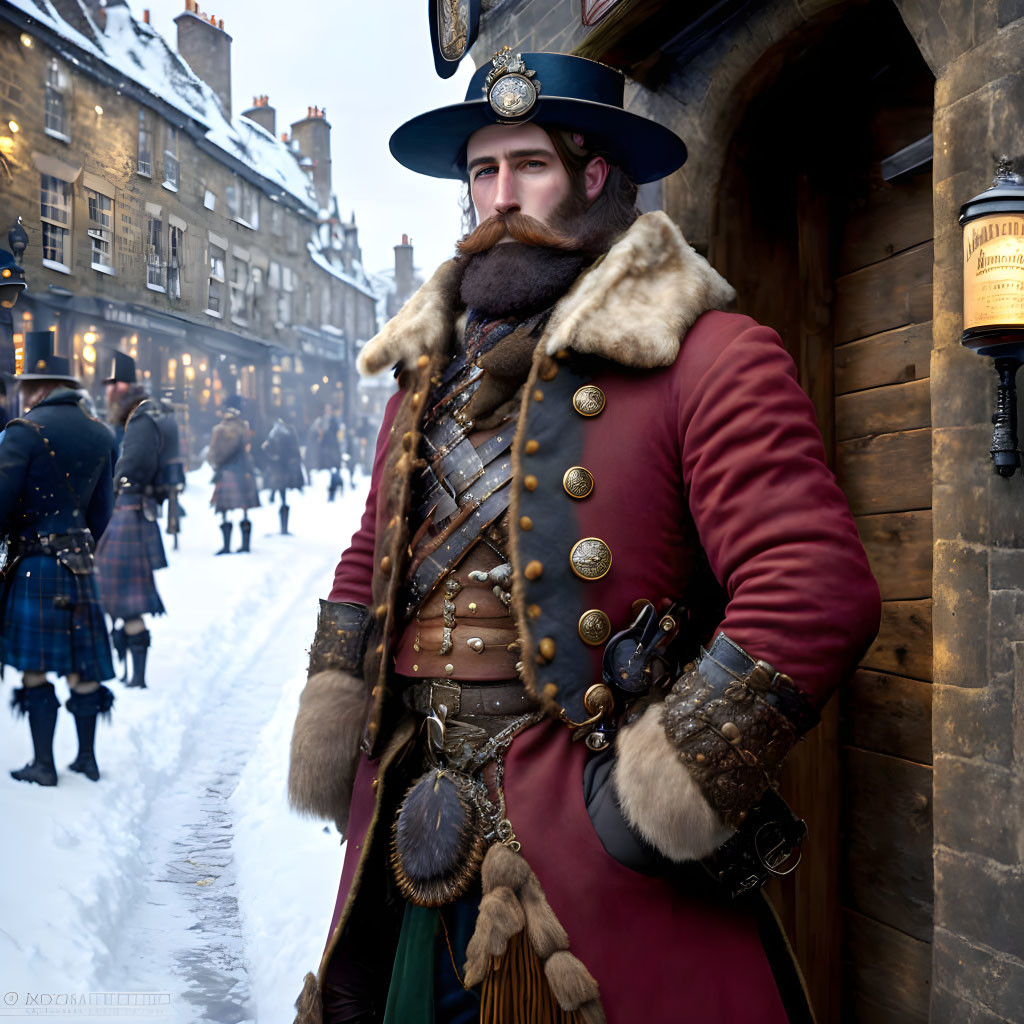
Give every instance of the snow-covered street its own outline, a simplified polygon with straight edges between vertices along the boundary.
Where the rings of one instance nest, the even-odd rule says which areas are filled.
[[[60,784],[51,790],[12,780],[6,772],[32,759],[28,725],[8,714],[0,716],[3,843],[0,853],[0,1018],[15,1020],[71,1016],[78,1020],[160,1020],[183,1024],[290,1021],[305,971],[316,968],[329,924],[343,852],[336,829],[291,814],[286,799],[288,744],[320,598],[327,595],[337,557],[358,523],[365,498],[365,482],[333,504],[326,502],[326,473],[316,474],[313,489],[290,494],[292,536],[280,536],[276,506],[253,510],[252,554],[213,557],[221,542],[218,519],[208,507],[210,470],[190,473],[179,552],[165,536],[169,567],[155,577],[169,614],[150,621],[152,642],[145,690],[128,690],[118,681],[108,683],[118,697],[111,722],[98,725],[96,747],[102,778],[97,784],[65,768],[77,751],[73,719],[61,710],[54,744]],[[8,668],[2,691],[5,703],[21,678]]]

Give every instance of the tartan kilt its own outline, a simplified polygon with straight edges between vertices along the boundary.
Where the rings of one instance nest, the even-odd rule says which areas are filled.
[[[220,513],[236,509],[246,509],[259,507],[260,503],[254,475],[250,469],[221,468],[218,472],[215,489],[211,499],[211,505]]]
[[[115,677],[106,623],[100,603],[95,575],[75,575],[48,555],[33,555],[23,559],[16,567],[2,612],[0,632],[0,661],[23,671],[47,671],[66,676],[75,672],[85,681],[104,681]]]
[[[153,572],[167,566],[159,525],[144,516],[138,497],[120,496],[117,501],[113,514],[97,546],[96,559],[99,595],[103,609],[114,618],[128,619],[145,614],[162,614],[166,610],[155,586]]]

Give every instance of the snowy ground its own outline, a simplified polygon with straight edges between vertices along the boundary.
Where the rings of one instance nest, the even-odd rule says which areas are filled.
[[[111,681],[117,699],[111,723],[99,723],[96,747],[102,778],[97,784],[64,769],[77,751],[73,718],[61,710],[54,744],[60,784],[51,790],[12,780],[6,772],[32,759],[27,723],[0,713],[0,821],[0,1018],[18,1020],[71,1016],[78,1020],[163,1020],[174,1024],[288,1022],[306,970],[315,970],[328,929],[343,851],[335,828],[292,815],[286,802],[287,749],[320,598],[328,593],[336,558],[357,526],[365,498],[365,482],[333,505],[326,502],[326,473],[317,474],[313,490],[291,495],[291,537],[279,536],[276,506],[253,510],[252,554],[213,557],[221,542],[217,517],[207,508],[209,469],[193,472],[182,501],[188,512],[177,553],[167,544],[170,566],[156,575],[168,615],[153,621],[147,690],[131,690]],[[8,668],[2,688],[4,704],[20,677]],[[68,693],[62,680],[56,687],[62,701]]]

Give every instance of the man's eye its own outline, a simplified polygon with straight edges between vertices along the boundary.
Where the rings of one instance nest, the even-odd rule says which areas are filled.
[[[490,174],[495,171],[495,167],[485,167],[477,170],[474,175],[474,180],[486,174]]]

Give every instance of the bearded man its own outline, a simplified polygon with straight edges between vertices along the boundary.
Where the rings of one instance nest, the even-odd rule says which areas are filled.
[[[417,172],[466,179],[480,225],[360,355],[365,373],[397,367],[399,390],[384,415],[366,511],[322,607],[292,744],[291,797],[298,808],[333,818],[348,840],[334,920],[318,976],[307,975],[298,1020],[418,1022],[778,1022],[810,1019],[799,980],[760,898],[732,896],[770,873],[755,839],[767,827],[786,851],[800,839],[774,792],[780,762],[875,635],[880,600],[844,496],[827,468],[813,409],[775,332],[744,316],[721,312],[734,293],[661,212],[637,216],[636,185],[676,171],[687,152],[673,132],[622,109],[623,76],[604,65],[565,55],[505,52],[475,74],[465,103],[419,116],[392,136],[392,154]]]

